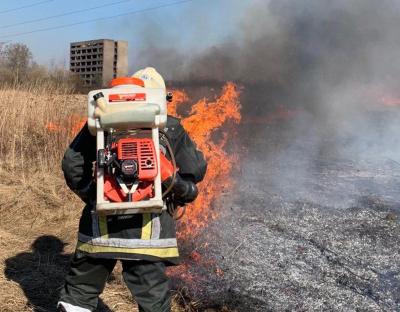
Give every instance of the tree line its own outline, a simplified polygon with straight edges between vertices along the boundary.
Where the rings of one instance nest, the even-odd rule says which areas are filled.
[[[22,43],[11,43],[0,46],[0,87],[13,86],[34,83],[52,83],[66,86],[76,91],[79,91],[83,85],[78,75],[75,74],[64,68],[57,66],[48,67],[38,64],[34,61],[32,53],[28,46]]]

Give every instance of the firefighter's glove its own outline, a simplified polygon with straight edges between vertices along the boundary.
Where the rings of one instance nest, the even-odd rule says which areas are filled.
[[[87,185],[82,188],[73,190],[75,194],[77,194],[81,199],[83,201],[87,204],[89,204],[93,203],[96,197],[96,184],[92,179]]]
[[[173,196],[174,196],[174,200],[180,205],[184,205],[185,203],[189,203],[194,201],[197,198],[198,194],[198,189],[196,185],[192,182],[187,180],[185,180],[177,173],[175,178],[174,183],[172,190]],[[165,181],[164,182],[164,187],[168,187],[172,181],[172,176]]]

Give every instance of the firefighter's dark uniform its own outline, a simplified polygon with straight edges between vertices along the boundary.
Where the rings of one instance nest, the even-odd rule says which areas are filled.
[[[75,254],[64,287],[61,292],[60,302],[66,311],[92,311],[97,307],[98,296],[102,291],[109,275],[112,271],[118,259],[122,261],[124,280],[138,303],[140,311],[156,312],[161,311],[170,311],[170,301],[168,279],[165,274],[165,266],[177,264],[179,260],[179,255],[177,246],[174,219],[168,212],[114,216],[98,216],[94,208],[95,190],[93,186],[93,175],[92,164],[96,157],[96,140],[89,132],[87,125],[85,125],[66,151],[62,164],[67,185],[84,200],[87,204],[83,211],[79,226],[78,241]],[[203,179],[207,167],[202,153],[198,151],[177,118],[168,116],[167,124],[164,130],[171,144],[175,157],[180,176],[184,179],[196,183]],[[165,141],[161,138],[160,143],[162,148]]]

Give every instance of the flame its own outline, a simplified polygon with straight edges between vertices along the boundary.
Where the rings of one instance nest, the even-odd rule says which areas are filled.
[[[394,89],[389,89],[381,85],[366,85],[359,91],[360,95],[364,101],[373,105],[379,104],[388,107],[395,107],[400,106],[400,97],[398,91],[392,90]]]
[[[45,125],[46,130],[49,132],[60,133],[68,135],[70,137],[74,137],[80,130],[84,125],[86,123],[87,119],[86,117],[84,118],[77,114],[71,114],[67,119],[62,122],[58,122],[50,121]]]
[[[241,122],[240,105],[240,92],[234,83],[229,82],[224,87],[220,96],[211,101],[203,99],[194,104],[185,118],[176,111],[186,103],[189,99],[186,93],[182,91],[174,91],[174,101],[168,105],[168,113],[183,119],[181,123],[199,149],[203,152],[208,164],[207,172],[204,180],[199,185],[199,195],[195,202],[187,207],[185,216],[179,221],[177,237],[186,242],[191,242],[214,220],[219,216],[220,212],[213,207],[213,202],[218,199],[225,190],[230,191],[234,185],[231,176],[233,165],[238,163],[237,155],[229,155],[225,150],[227,144],[234,136],[236,131],[231,127]],[[214,274],[215,277],[220,278],[224,275],[216,260],[209,256],[205,257],[209,243],[205,242],[196,248],[180,266],[169,268],[168,275],[178,283],[177,287],[181,288],[181,282],[190,286],[192,291],[201,290],[201,284],[207,284],[209,273]],[[216,134],[219,134],[219,139],[215,140]],[[207,274],[199,273],[206,270]]]
[[[400,106],[400,98],[398,98],[390,96],[384,96],[380,99],[383,104],[387,106]]]
[[[212,101],[202,99],[193,105],[187,117],[183,117],[176,112],[178,108],[189,99],[186,93],[179,91],[174,91],[174,101],[168,105],[168,113],[176,116],[182,119],[181,123],[190,136],[196,144],[199,150],[203,152],[208,164],[206,176],[203,182],[199,184],[199,195],[194,204],[190,205],[186,210],[186,215],[180,222],[178,237],[184,238],[189,235],[193,237],[206,227],[210,222],[218,217],[219,213],[217,210],[213,210],[212,203],[216,199],[226,190],[231,190],[232,182],[230,176],[233,166],[238,160],[235,155],[228,155],[224,149],[227,144],[234,134],[229,124],[237,124],[241,121],[240,108],[240,92],[234,83],[229,82],[223,87],[222,94],[217,98]],[[212,137],[216,132],[220,132],[220,139],[216,142]]]

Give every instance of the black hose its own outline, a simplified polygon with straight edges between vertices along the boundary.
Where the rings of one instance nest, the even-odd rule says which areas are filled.
[[[173,167],[173,174],[171,182],[167,189],[164,191],[162,196],[163,198],[170,193],[175,183],[176,175],[176,167],[177,169],[175,157],[170,143],[166,133],[160,130],[160,134],[161,134],[165,143],[171,158],[171,160]]]
[[[176,178],[176,162],[174,154],[171,145],[167,136],[165,132],[161,130],[159,131],[165,143],[171,158],[171,160],[173,167],[173,174],[171,182],[169,186],[163,194],[163,198],[170,193],[174,186]],[[171,203],[174,207],[171,212],[173,217],[176,221],[180,220],[184,216],[186,211],[186,207],[184,205],[181,213],[178,217],[177,214],[179,210],[179,209],[175,207],[173,203]]]

